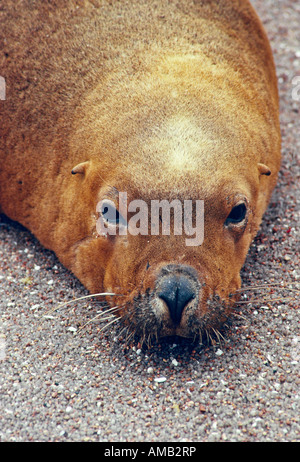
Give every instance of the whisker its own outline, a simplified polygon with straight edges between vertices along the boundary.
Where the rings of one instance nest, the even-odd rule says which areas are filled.
[[[245,321],[248,321],[248,319],[244,316],[240,314],[236,313],[233,313],[233,316],[241,319]]]
[[[262,298],[258,299],[251,299],[244,301],[236,301],[233,303],[238,304],[246,304],[260,302],[266,303],[271,302],[280,301],[284,301],[295,300],[295,298],[293,297],[279,297],[281,298],[267,299]]]
[[[127,332],[128,329],[127,326],[123,326],[119,332],[118,335],[119,338],[121,338],[125,332]]]
[[[114,311],[118,311],[119,309],[123,307],[124,306],[115,305],[117,306],[114,306],[108,309],[105,309],[98,314],[101,314],[106,315],[106,314]]]
[[[147,347],[150,348],[152,344],[152,335],[149,333],[147,341]]]
[[[112,318],[113,318],[112,321],[111,321],[103,326],[100,330],[99,332],[101,332],[107,328],[110,325],[114,323],[119,320],[119,318],[114,316],[115,315],[112,315],[105,319],[108,320]],[[76,334],[76,335],[80,333],[87,325],[93,322],[97,317],[96,315],[94,318],[90,320],[81,327]],[[83,333],[79,336],[82,337]]]
[[[132,331],[131,333],[127,328],[127,333],[125,341],[125,343],[128,347],[129,345],[130,340],[134,337],[134,332]]]
[[[200,341],[201,346],[203,344],[202,329],[200,329],[199,333]]]
[[[102,311],[96,315],[91,319],[88,321],[81,327],[80,328],[77,333],[78,333],[88,325],[91,323],[95,322],[96,319],[100,319],[102,321],[100,322],[108,320],[112,318],[116,318],[115,314],[113,314],[113,311],[118,311],[120,307],[116,305],[117,306],[112,307],[109,309]]]
[[[99,318],[102,313],[99,314],[95,316],[84,324],[84,325],[79,328],[77,333],[76,334],[76,335],[81,331],[87,326],[92,323],[96,321],[95,320]],[[116,317],[112,314],[100,320],[102,321],[111,320],[109,319],[114,318]]]
[[[242,287],[236,290],[236,292],[241,292],[247,290],[251,290],[266,289],[270,287],[274,287],[274,286],[279,289],[293,290],[300,291],[300,289],[294,289],[287,287],[290,285],[298,284],[300,283],[296,281],[294,282],[288,282],[283,285],[279,283],[267,283],[263,285],[252,286],[248,286]]]
[[[120,320],[119,319],[118,317],[114,317],[114,319],[101,328],[99,332],[101,332],[107,328],[112,324]]]
[[[99,293],[95,294],[91,294],[84,296],[76,298],[67,302],[64,302],[47,311],[44,315],[41,315],[41,317],[47,316],[55,311],[60,309],[66,306],[75,302],[90,298],[102,296],[119,296],[122,294],[108,293]]]
[[[214,343],[212,338],[208,330],[206,328],[205,330],[207,338],[207,339],[214,348]]]
[[[217,337],[219,341],[219,343],[222,343],[223,340],[225,343],[225,339],[224,337],[218,329],[217,330],[213,329],[213,330]]]
[[[220,339],[217,331],[212,327],[213,328],[211,328],[218,340],[220,343]]]

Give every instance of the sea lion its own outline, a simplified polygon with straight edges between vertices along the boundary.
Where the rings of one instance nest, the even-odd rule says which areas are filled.
[[[0,101],[1,168],[0,175],[0,203],[2,212],[25,226],[73,272],[91,293],[110,292],[117,296],[108,298],[126,324],[143,339],[173,335],[196,338],[203,333],[218,329],[230,315],[235,294],[241,283],[240,274],[249,246],[257,231],[274,187],[280,165],[280,136],[277,82],[271,49],[263,26],[248,0],[131,0],[76,0],[41,2],[7,0],[0,8],[1,31],[0,72],[5,81],[5,100]],[[197,200],[201,201],[204,236],[200,233],[195,244],[189,245],[192,234],[175,232],[175,205],[193,205],[188,214],[183,207],[177,217],[193,218],[189,228],[195,230]],[[153,232],[152,204],[161,201],[170,206],[170,233]],[[146,205],[142,215],[138,215],[138,203]],[[163,212],[159,209],[158,224],[163,221]]]

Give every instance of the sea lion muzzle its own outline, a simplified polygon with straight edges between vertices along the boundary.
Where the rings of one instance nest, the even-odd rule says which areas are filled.
[[[191,301],[198,298],[198,285],[195,280],[190,274],[191,269],[186,270],[188,267],[177,265],[179,266],[168,266],[167,268],[163,268],[162,273],[163,275],[158,278],[159,281],[157,285],[156,292],[157,296],[164,301],[169,311],[170,316],[173,322],[176,327],[180,324],[183,312],[187,307]]]

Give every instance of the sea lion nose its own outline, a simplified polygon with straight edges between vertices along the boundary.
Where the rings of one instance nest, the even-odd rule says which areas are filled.
[[[178,275],[174,274],[167,277],[162,281],[158,295],[167,305],[170,313],[171,318],[175,325],[179,325],[181,320],[182,314],[184,309],[187,305],[196,295],[191,281],[188,276],[182,275]]]

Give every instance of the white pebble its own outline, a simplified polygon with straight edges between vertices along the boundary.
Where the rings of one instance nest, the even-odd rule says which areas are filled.
[[[154,381],[158,383],[162,383],[166,381],[168,379],[165,377],[156,377],[158,378],[154,378]]]
[[[74,333],[78,330],[74,327],[71,326],[66,329],[69,331]]]

